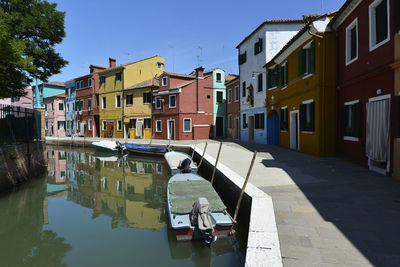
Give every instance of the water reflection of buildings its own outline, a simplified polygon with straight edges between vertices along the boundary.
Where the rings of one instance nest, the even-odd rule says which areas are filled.
[[[66,183],[66,171],[67,167],[66,152],[63,150],[53,149],[55,150],[47,150],[48,168],[48,183],[57,184],[62,183]]]
[[[112,217],[111,228],[123,227],[147,229],[158,231],[166,225],[165,218],[165,210],[166,188],[167,180],[164,173],[163,166],[163,160],[157,160],[150,158],[132,158],[101,155],[94,153],[79,153],[72,151],[66,151],[66,156],[67,178],[71,189],[69,190],[67,200],[72,201],[93,210],[92,218],[96,218],[102,214]]]

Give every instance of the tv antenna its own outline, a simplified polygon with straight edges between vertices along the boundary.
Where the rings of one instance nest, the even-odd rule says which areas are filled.
[[[199,68],[202,64],[202,52],[203,48],[200,46],[198,46],[199,52],[200,50],[200,55],[197,56],[198,64]]]

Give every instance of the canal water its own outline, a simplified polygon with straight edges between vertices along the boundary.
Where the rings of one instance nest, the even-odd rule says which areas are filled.
[[[46,152],[48,160],[48,172],[42,177],[31,181],[10,192],[0,193],[0,266],[240,266],[244,265],[244,242],[240,240],[240,231],[238,236],[218,239],[209,250],[202,241],[191,241],[177,242],[168,225],[166,202],[166,190],[169,174],[162,158],[149,158],[128,156],[120,157],[101,154],[93,150],[63,147],[54,147],[48,146]]]

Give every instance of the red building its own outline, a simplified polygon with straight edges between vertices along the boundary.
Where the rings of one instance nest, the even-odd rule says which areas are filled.
[[[391,65],[394,61],[394,2],[399,0],[347,0],[332,23],[333,28],[337,31],[338,66],[337,91],[338,128],[337,137],[337,152],[340,157],[365,166],[384,174],[391,173],[393,164],[393,143],[394,139],[390,131],[392,120],[390,111],[394,97],[394,71]]]
[[[97,72],[107,69],[105,67],[93,65],[90,65],[90,74],[75,78],[76,96],[76,101],[75,106],[76,110],[77,130],[78,135],[82,136],[93,137],[100,137],[99,109],[99,76]],[[111,60],[109,64],[112,64]]]
[[[189,75],[164,72],[159,78],[159,89],[153,92],[153,135],[155,139],[189,140],[200,139],[209,139],[212,131],[213,117],[213,75],[204,77],[204,68],[200,67],[195,70],[195,75]]]
[[[227,138],[234,139],[240,139],[240,125],[239,121],[240,113],[240,93],[239,78],[240,77],[236,76],[232,79],[226,79],[225,83],[227,95]]]

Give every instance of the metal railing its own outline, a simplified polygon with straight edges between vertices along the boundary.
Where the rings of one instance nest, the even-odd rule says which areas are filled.
[[[8,144],[24,142],[31,142],[36,139],[37,140],[41,139],[41,112],[36,110],[26,108],[17,106],[12,106],[0,104],[0,144]]]

